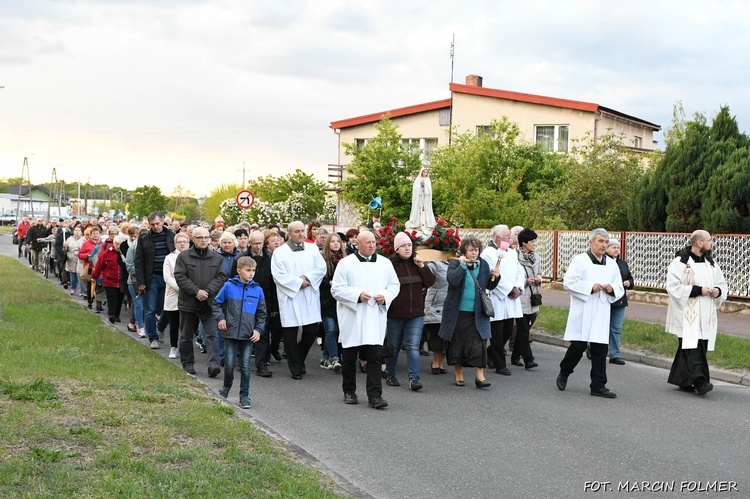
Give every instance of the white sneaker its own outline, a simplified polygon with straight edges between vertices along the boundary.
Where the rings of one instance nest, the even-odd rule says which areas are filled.
[[[158,349],[160,348],[160,344],[158,340],[152,340],[150,344],[150,348],[154,349]]]
[[[138,328],[138,335],[140,338],[144,338],[146,337],[145,328],[141,327],[142,328]]]
[[[171,359],[175,359],[178,358],[178,351],[176,347],[171,347],[170,350],[169,356],[167,356]]]

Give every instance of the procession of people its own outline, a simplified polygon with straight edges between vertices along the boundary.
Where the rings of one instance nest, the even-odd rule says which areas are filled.
[[[31,268],[39,271],[39,240],[55,235],[52,255],[64,287],[107,316],[112,324],[120,322],[123,311],[129,309],[128,329],[146,339],[150,348],[160,349],[169,327],[170,358],[179,359],[186,373],[195,374],[194,342],[208,355],[208,377],[216,377],[225,368],[223,397],[231,390],[235,365],[241,370],[240,407],[250,408],[250,354],[254,355],[258,377],[272,377],[271,359],[281,362],[285,357],[291,379],[301,381],[307,373],[308,358],[316,343],[320,346],[320,367],[340,374],[344,404],[358,404],[356,370],[366,373],[365,390],[370,408],[387,408],[382,386],[398,387],[399,353],[406,351],[406,387],[415,393],[428,386],[420,371],[420,347],[425,340],[434,354],[430,372],[443,375],[452,365],[454,385],[465,386],[465,368],[474,368],[474,385],[481,390],[491,387],[485,368],[507,377],[512,374],[508,364],[531,370],[538,366],[531,349],[530,331],[542,305],[540,256],[536,251],[537,233],[530,229],[499,224],[491,229],[488,246],[472,235],[461,238],[458,255],[445,261],[425,261],[416,248],[421,235],[417,230],[396,233],[391,257],[378,253],[378,229],[352,229],[344,233],[327,230],[317,222],[291,221],[284,232],[277,227],[264,229],[246,222],[228,227],[218,217],[214,224],[176,223],[155,211],[140,221],[83,220],[65,219],[45,225],[42,218],[22,221],[25,238],[18,244],[31,246]],[[591,360],[591,395],[611,399],[617,395],[607,387],[606,363],[623,366],[619,348],[627,297],[635,282],[626,261],[620,259],[619,244],[603,227],[592,230],[587,250],[573,258],[562,281],[571,298],[565,338],[570,344],[561,362],[555,384],[562,392],[584,354]],[[715,347],[717,310],[728,294],[726,282],[711,253],[713,239],[705,230],[692,233],[689,246],[678,253],[667,270],[668,313],[666,331],[678,336],[679,346],[667,381],[683,391],[704,395],[713,389],[705,353]],[[414,189],[423,193],[426,172]]]

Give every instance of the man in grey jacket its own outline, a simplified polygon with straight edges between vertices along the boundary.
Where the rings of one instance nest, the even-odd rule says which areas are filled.
[[[180,314],[180,329],[179,348],[183,369],[190,374],[195,374],[193,340],[199,321],[203,324],[208,350],[208,377],[216,377],[221,371],[219,364],[219,345],[217,333],[217,322],[212,312],[211,304],[226,280],[226,275],[223,270],[223,257],[209,249],[210,238],[208,230],[198,227],[192,233],[194,246],[178,255],[175,265],[174,276],[179,288],[178,307]]]

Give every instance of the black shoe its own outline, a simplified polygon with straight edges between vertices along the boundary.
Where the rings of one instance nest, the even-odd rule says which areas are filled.
[[[121,321],[122,320],[118,317],[115,317],[115,321],[116,323],[120,323]]]
[[[610,391],[606,388],[602,387],[602,388],[593,389],[592,387],[591,391],[591,395],[600,397],[613,399],[617,397],[615,393]]]
[[[693,386],[691,385],[689,386],[680,386],[679,385],[678,390],[685,392],[693,393],[695,390]]]
[[[356,394],[354,393],[345,393],[344,396],[343,400],[345,404],[354,405],[358,404],[358,398]]]
[[[205,354],[207,353],[207,349],[205,344],[201,344],[200,348],[200,352],[203,354]]]
[[[100,313],[104,311],[103,307],[99,306],[97,306],[96,309],[96,313]]]
[[[261,377],[268,378],[272,377],[272,373],[267,367],[263,366],[257,368],[257,375]]]
[[[271,353],[272,357],[278,362],[281,362],[282,358],[280,352],[276,351]]]
[[[210,378],[214,378],[221,372],[221,368],[217,366],[209,366],[208,369],[208,375]]]
[[[591,350],[590,346],[587,346],[586,351],[586,356],[589,361],[592,357],[591,354]]]
[[[711,391],[713,387],[712,383],[708,382],[703,382],[705,383],[699,384],[696,383],[695,387],[696,393],[698,396],[702,396],[706,394]]]
[[[431,370],[432,374],[436,375],[440,374],[441,368],[437,367],[431,367]]]
[[[109,318],[109,322],[112,324],[116,323],[115,322],[115,318],[114,316],[110,316]]]
[[[497,368],[495,371],[496,375],[497,374],[508,376],[512,375],[511,371],[506,367],[502,368]]]
[[[291,377],[292,377],[293,380],[300,380],[302,379],[302,375],[299,373],[292,373]]]
[[[536,362],[532,361],[530,363],[526,363],[525,365],[525,369],[528,370],[538,367],[538,365]]]
[[[477,389],[486,388],[492,385],[491,384],[491,383],[486,380],[480,380],[475,378],[475,385]]]
[[[609,361],[610,364],[623,365],[625,365],[625,361],[619,358],[611,358]]]
[[[423,385],[417,380],[410,380],[409,385],[409,389],[412,391],[418,391],[422,389]]]
[[[519,359],[511,359],[511,364],[515,366],[523,367],[524,365],[524,363]]]
[[[220,367],[225,367],[225,361],[226,360],[222,359],[220,361]]]
[[[388,403],[383,398],[379,397],[373,397],[373,398],[369,400],[368,405],[369,407],[377,409],[382,409],[388,406]]]
[[[461,387],[465,386],[465,382],[462,378],[462,380],[459,380],[454,377],[454,384]]]
[[[561,374],[557,376],[556,383],[557,388],[561,391],[565,391],[567,384],[567,377]]]
[[[360,362],[359,365],[360,371],[363,373],[367,373],[367,365],[365,362],[364,364]]]
[[[192,365],[189,366],[184,366],[183,369],[189,374],[194,375],[197,373]]]
[[[397,387],[401,385],[395,376],[391,376],[386,378],[386,383],[388,386]]]

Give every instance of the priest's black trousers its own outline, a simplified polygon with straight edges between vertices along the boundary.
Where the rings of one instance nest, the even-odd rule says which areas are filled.
[[[381,361],[380,361],[382,345],[362,345],[359,346],[342,349],[341,359],[342,369],[342,387],[344,393],[356,393],[356,377],[358,357],[364,357],[367,362],[366,392],[369,400],[382,396]]]
[[[590,375],[591,380],[590,389],[596,389],[604,388],[607,382],[606,369],[606,358],[608,351],[608,344],[590,343],[591,355],[591,361],[592,365]],[[579,362],[587,348],[587,342],[583,341],[572,341],[560,365],[561,370],[560,374],[566,377],[573,373],[575,368]]]
[[[288,366],[292,375],[303,374],[306,370],[305,361],[311,347],[315,342],[318,330],[318,322],[302,326],[301,340],[297,342],[298,327],[283,327],[283,336]]]

